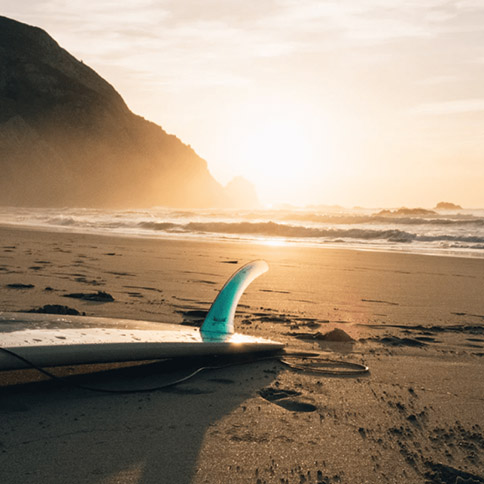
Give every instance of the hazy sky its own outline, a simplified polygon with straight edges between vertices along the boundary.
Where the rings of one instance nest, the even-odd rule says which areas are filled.
[[[207,160],[211,172],[222,184],[241,174],[253,182],[264,202],[317,203],[372,206],[432,206],[440,200],[452,201],[469,207],[484,206],[484,0],[197,0],[0,0],[0,14],[44,28],[65,48],[111,82],[134,112],[154,121],[192,147]]]

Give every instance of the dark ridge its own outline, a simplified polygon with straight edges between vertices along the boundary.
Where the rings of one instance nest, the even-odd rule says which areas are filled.
[[[161,127],[132,113],[116,90],[92,69],[66,51],[42,29],[0,16],[0,205],[25,206],[142,207],[160,205],[190,207],[237,206],[240,200],[216,182],[208,171],[206,162],[196,154],[190,146],[182,143],[176,136],[167,134]]]
[[[103,291],[99,291],[96,293],[74,293],[66,294],[62,297],[74,298],[88,301],[103,302],[114,302],[114,297],[110,294]]]
[[[45,305],[41,307],[32,309],[25,311],[21,312],[35,313],[48,314],[71,315],[81,315],[81,313],[75,309],[67,306],[54,304],[52,305]]]
[[[35,287],[33,284],[14,283],[10,283],[12,284],[7,284],[6,287],[12,289],[31,289]]]

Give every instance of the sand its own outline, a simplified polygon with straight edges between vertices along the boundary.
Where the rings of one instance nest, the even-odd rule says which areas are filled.
[[[26,311],[48,305],[63,305],[89,315],[179,323],[199,321],[227,277],[244,263],[260,257],[268,262],[271,270],[252,284],[242,299],[236,319],[237,331],[286,342],[289,351],[317,351],[328,357],[369,365],[370,374],[351,377],[329,376],[295,371],[276,361],[263,361],[206,372],[170,391],[108,396],[52,382],[32,370],[0,373],[0,483],[358,483],[484,483],[484,259],[477,259],[190,240],[161,240],[47,232],[0,226],[0,311]],[[81,372],[90,384],[130,388],[155,385],[188,372],[186,368],[166,372],[162,364],[56,369],[63,376]],[[320,337],[337,328],[355,341],[333,342]],[[114,299],[89,300],[65,297],[69,294],[95,294],[101,291]]]

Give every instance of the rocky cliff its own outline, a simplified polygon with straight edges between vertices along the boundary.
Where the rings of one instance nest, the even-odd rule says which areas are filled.
[[[202,207],[240,205],[210,175],[205,161],[175,136],[167,134],[162,128],[132,113],[116,90],[91,69],[64,50],[43,30],[0,16],[0,205],[130,207],[161,205],[188,207]]]

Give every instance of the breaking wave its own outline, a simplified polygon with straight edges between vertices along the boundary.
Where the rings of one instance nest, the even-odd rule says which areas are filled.
[[[35,209],[0,207],[0,223],[12,225],[22,225],[39,227],[44,229],[85,233],[96,233],[146,237],[173,237],[254,241],[272,239],[286,243],[359,248],[374,250],[398,250],[407,252],[460,254],[475,257],[484,257],[484,210],[470,210],[452,214],[384,215],[367,209],[315,211],[310,209],[296,210],[225,211],[221,210],[178,210],[160,207],[146,210],[56,209]]]
[[[289,225],[270,222],[238,222],[234,223],[226,222],[214,222],[202,223],[192,222],[184,224],[149,222],[142,222],[138,225],[144,229],[182,233],[223,234],[250,235],[273,237],[296,238],[348,239],[368,241],[373,240],[385,240],[390,242],[409,243],[413,241],[424,241],[428,242],[445,241],[476,243],[484,243],[484,236],[449,235],[445,234],[437,235],[421,235],[396,229],[381,230],[354,228],[349,229],[321,228]]]
[[[306,222],[310,222],[330,224],[345,224],[349,225],[358,224],[368,224],[372,225],[379,224],[410,225],[437,225],[449,226],[447,225],[484,227],[484,219],[471,216],[458,216],[454,218],[442,217],[425,218],[423,217],[393,217],[389,216],[365,215],[329,215],[307,214],[286,214],[280,218],[280,220]]]

